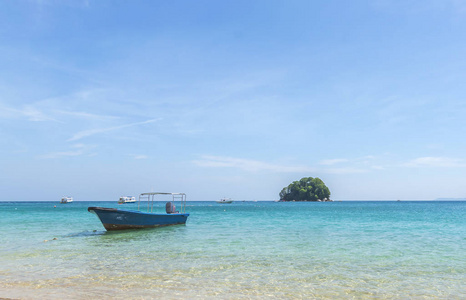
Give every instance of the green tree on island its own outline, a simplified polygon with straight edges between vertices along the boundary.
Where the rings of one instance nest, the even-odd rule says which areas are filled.
[[[287,187],[283,188],[279,195],[281,201],[316,201],[320,200],[325,201],[330,201],[330,192],[328,188],[320,178],[305,177],[297,181],[295,181],[288,185]]]

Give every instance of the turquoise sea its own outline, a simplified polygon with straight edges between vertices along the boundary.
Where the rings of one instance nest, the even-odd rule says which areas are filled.
[[[399,202],[357,201],[303,203],[299,202],[235,202],[231,204],[218,204],[214,202],[188,202],[187,212],[191,214],[186,225],[132,231],[106,232],[96,216],[86,211],[88,206],[124,207],[114,202],[75,202],[71,204],[60,204],[55,202],[0,202],[0,298],[39,299],[265,299],[466,299],[466,202],[404,201]],[[126,204],[124,208],[135,208],[138,204]],[[165,203],[159,203],[160,211]]]

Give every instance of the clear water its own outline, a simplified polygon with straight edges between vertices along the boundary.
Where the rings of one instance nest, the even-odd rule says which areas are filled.
[[[96,216],[87,212],[87,206],[119,207],[115,202],[75,202],[71,204],[60,204],[56,202],[0,202],[0,297],[13,298],[81,299],[86,298],[119,299],[183,298],[198,299],[333,299],[337,298],[378,299],[466,299],[466,202],[373,202],[291,203],[257,202],[236,202],[232,204],[218,204],[214,202],[188,202],[187,212],[191,214],[186,225],[134,231],[106,232]],[[135,208],[137,204],[126,204],[124,208]]]

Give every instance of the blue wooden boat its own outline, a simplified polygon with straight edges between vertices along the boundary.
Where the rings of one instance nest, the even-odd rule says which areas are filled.
[[[112,208],[98,207],[88,207],[88,211],[97,215],[107,231],[115,230],[136,229],[174,225],[186,223],[189,214],[185,212],[186,204],[186,195],[183,193],[158,193],[144,193],[139,196],[138,205],[138,210],[128,210]],[[154,212],[154,207],[155,197],[159,195],[172,195],[172,200],[165,203],[165,213],[158,213]],[[147,201],[147,208],[145,212],[141,210],[141,202],[143,202]],[[177,211],[175,205],[175,201],[181,202],[180,211]],[[157,205],[155,209],[157,211]]]

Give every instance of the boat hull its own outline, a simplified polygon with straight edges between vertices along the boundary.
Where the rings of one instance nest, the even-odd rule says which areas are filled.
[[[124,210],[112,208],[96,207],[89,207],[88,211],[97,215],[107,231],[117,230],[149,228],[182,224],[186,223],[189,214],[159,214],[142,212],[138,211]]]

